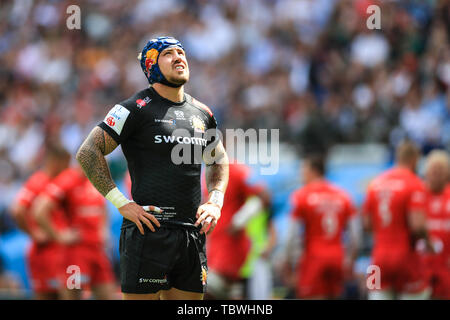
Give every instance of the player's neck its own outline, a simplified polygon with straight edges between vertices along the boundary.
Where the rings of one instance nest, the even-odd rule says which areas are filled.
[[[56,173],[58,173],[56,168],[55,168],[51,165],[45,165],[43,168],[43,172],[48,176],[53,178],[54,177],[58,174]]]
[[[444,185],[432,185],[429,183],[427,183],[427,186],[430,191],[434,194],[440,194],[445,190],[446,186]]]
[[[176,103],[185,101],[184,100],[184,86],[182,86],[175,88],[164,85],[159,83],[155,83],[154,85],[153,83],[153,87],[158,94],[162,97],[166,99]]]
[[[312,177],[307,181],[307,184],[310,184],[324,181],[324,177],[322,176],[318,176],[320,175]]]
[[[414,173],[415,169],[415,166],[409,164],[403,163],[397,163],[397,168],[407,170]]]

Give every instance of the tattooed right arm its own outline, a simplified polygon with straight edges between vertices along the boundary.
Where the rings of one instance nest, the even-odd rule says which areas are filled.
[[[106,161],[105,156],[113,151],[118,145],[115,141],[109,134],[99,127],[95,127],[78,150],[76,157],[87,177],[94,186],[105,198],[111,190],[116,191],[122,198],[126,197],[118,190],[113,180],[108,166]],[[135,223],[141,234],[144,235],[144,229],[142,224],[144,224],[153,232],[155,232],[155,226],[160,227],[160,223],[155,216],[145,211],[143,207],[135,203],[134,201],[128,202],[128,199],[124,199],[126,203],[124,204],[117,203],[117,197],[113,201],[114,195],[110,198],[107,198],[119,211],[123,217]],[[153,211],[161,212],[161,209],[151,206]]]
[[[77,152],[76,158],[87,177],[97,190],[105,197],[110,191],[116,187],[111,175],[105,156],[112,152],[118,145],[115,141],[109,134],[99,127],[95,127],[90,133]]]

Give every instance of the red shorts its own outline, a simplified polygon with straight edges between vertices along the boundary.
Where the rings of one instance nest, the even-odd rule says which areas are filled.
[[[237,280],[241,278],[240,271],[246,261],[251,245],[250,241],[244,232],[235,237],[228,235],[216,235],[207,240],[207,251],[208,267],[215,272],[232,280]]]
[[[435,270],[434,271],[432,275],[432,297],[437,299],[441,299],[450,300],[450,271],[448,268],[442,267]]]
[[[424,256],[424,260],[427,268],[430,275],[430,281],[432,288],[432,297],[438,299],[450,299],[450,267],[447,265],[445,257],[437,255],[432,255],[428,254]]]
[[[429,287],[429,276],[422,258],[416,252],[398,252],[385,250],[385,252],[377,252],[373,258],[373,264],[380,268],[380,284],[382,290],[392,290],[398,293],[408,293],[412,294],[420,292]]]
[[[80,275],[80,283],[82,289],[87,289],[97,285],[114,282],[115,279],[110,261],[103,248],[95,246],[78,245],[68,247],[67,252],[66,267],[70,272],[66,273],[66,278],[76,279],[73,277],[79,269]]]
[[[297,291],[297,296],[300,298],[311,298],[318,297],[335,298],[339,297],[343,290],[343,280],[344,274],[343,259],[339,257],[334,257],[304,256],[299,264],[299,268],[298,273],[299,277]]]
[[[65,260],[65,250],[63,246],[55,243],[51,243],[44,245],[37,245],[33,242],[28,253],[28,267],[33,290],[37,293],[50,293],[57,292],[64,285],[65,277],[65,270],[64,266]]]

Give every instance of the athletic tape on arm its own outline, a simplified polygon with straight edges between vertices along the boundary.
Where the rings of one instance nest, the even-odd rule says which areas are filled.
[[[108,193],[105,198],[111,202],[115,207],[119,209],[120,208],[125,205],[133,201],[127,199],[117,187],[115,187],[115,188],[108,192]]]

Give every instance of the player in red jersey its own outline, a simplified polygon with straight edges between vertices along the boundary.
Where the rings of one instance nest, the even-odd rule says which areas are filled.
[[[434,249],[434,254],[426,254],[426,260],[428,270],[431,274],[432,293],[432,297],[438,299],[450,299],[450,188],[446,188],[447,178],[450,173],[449,155],[444,151],[436,151],[431,152],[426,159],[425,168],[425,179],[427,190],[426,212],[427,214],[427,228],[431,243]]]
[[[207,237],[208,279],[208,298],[225,299],[243,299],[245,295],[244,285],[245,281],[240,274],[240,270],[245,262],[251,247],[251,242],[245,231],[245,227],[248,221],[265,207],[269,205],[270,198],[263,185],[250,183],[249,178],[251,173],[250,168],[242,164],[234,163],[229,163],[229,178],[228,187],[224,197],[224,204],[222,209],[221,218],[214,231]],[[250,199],[251,196],[257,196]]]
[[[419,156],[419,152],[415,145],[410,142],[402,142],[396,150],[396,166],[383,173],[372,181],[368,187],[366,200],[363,207],[363,218],[365,230],[374,232],[374,245],[372,253],[372,264],[379,267],[380,275],[380,287],[369,288],[368,299],[425,299],[430,295],[424,267],[414,249],[418,239],[422,238],[426,240],[425,217],[425,196],[423,183],[414,173]]]
[[[286,258],[284,270],[288,275],[292,273],[291,265],[294,264],[294,283],[297,297],[304,299],[331,299],[338,298],[343,292],[345,270],[352,269],[352,263],[356,257],[358,238],[358,223],[356,211],[349,196],[345,191],[329,182],[324,178],[325,170],[325,158],[320,155],[311,155],[305,158],[302,171],[304,186],[294,192],[291,196],[292,207],[286,250]],[[350,233],[350,243],[347,258],[342,238],[348,226]],[[300,247],[302,252],[299,257],[295,258],[295,253]],[[295,244],[302,238],[304,238],[304,245]],[[304,229],[302,237],[298,234],[302,228]]]
[[[73,168],[68,168],[57,176],[45,189],[43,193],[39,198],[40,205],[36,212],[37,216],[43,216],[59,204],[63,204],[67,210],[70,226],[78,232],[80,240],[72,245],[67,246],[66,264],[67,272],[71,274],[67,278],[68,299],[81,299],[81,289],[91,289],[96,299],[105,300],[114,298],[113,293],[116,292],[111,264],[105,252],[105,245],[108,238],[105,201],[103,197],[92,185],[78,166]],[[76,276],[72,276],[79,272],[80,277],[78,286]]]
[[[64,231],[66,224],[64,214],[59,207],[49,213],[49,218],[56,231],[57,237],[53,239],[42,229],[38,225],[31,213],[31,209],[35,199],[52,179],[68,166],[70,155],[66,150],[59,146],[55,145],[49,145],[46,151],[45,162],[43,168],[33,174],[25,183],[19,192],[12,206],[11,212],[18,226],[31,237],[32,243],[27,253],[28,270],[31,280],[33,290],[35,294],[35,298],[40,300],[61,298],[63,284],[64,270],[63,266],[64,260],[64,250],[63,245],[68,239]]]

